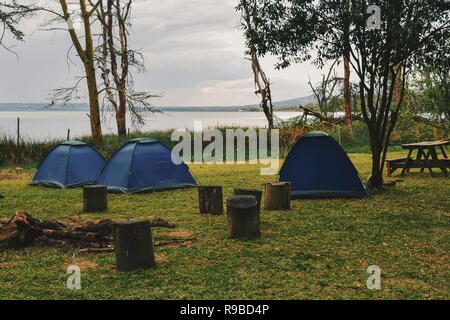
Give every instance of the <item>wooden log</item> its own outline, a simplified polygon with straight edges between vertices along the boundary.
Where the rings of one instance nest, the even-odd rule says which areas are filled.
[[[29,245],[38,237],[42,235],[42,232],[35,219],[30,215],[26,212],[22,211],[18,211],[6,224],[0,227],[0,248],[20,248],[25,247]]]
[[[68,230],[58,230],[46,229],[42,229],[42,234],[47,237],[57,239],[63,239],[76,240],[90,242],[102,242],[100,241],[108,242],[108,238],[102,234],[90,232],[80,232]]]
[[[157,217],[155,218],[150,220],[150,226],[153,227],[171,228],[175,228],[175,224],[169,222],[161,218]]]
[[[291,182],[275,182],[273,183],[268,183],[265,185],[264,198],[264,209],[269,210],[290,210],[291,192]]]
[[[91,221],[66,225],[60,222],[43,220],[34,218],[26,212],[22,211],[18,211],[9,219],[0,219],[0,248],[19,248],[28,246],[34,241],[44,245],[48,245],[59,246],[64,245],[75,246],[79,248],[88,248],[92,247],[97,248],[112,246],[113,242],[112,236],[113,232],[113,226],[117,223],[109,219],[91,222]],[[156,227],[173,228],[176,226],[163,219],[157,217],[149,221],[150,227]]]
[[[175,244],[187,245],[192,242],[197,241],[197,238],[195,237],[190,237],[192,238],[179,239],[175,239],[164,241],[160,241],[154,242],[154,244],[152,245],[159,247],[164,246],[177,245]]]
[[[107,186],[97,185],[93,185],[91,186],[85,186],[83,189],[83,194],[84,212],[102,212],[107,210]]]
[[[145,220],[139,221],[131,221],[114,225],[113,230],[114,245],[116,257],[116,265],[118,270],[126,272],[141,269],[147,269],[155,267],[155,259],[153,249],[151,230],[150,222]]]
[[[193,238],[177,239],[170,240],[164,241],[157,241],[153,243],[153,246],[156,247],[169,246],[176,245],[178,244],[187,246],[189,244],[193,242],[199,240],[195,237],[191,237]],[[76,250],[79,252],[88,253],[109,253],[114,252],[114,248],[112,247],[102,247],[98,248],[94,247],[90,247],[88,248],[84,248]]]
[[[345,117],[340,118],[328,117],[321,114],[320,113],[308,108],[304,107],[300,105],[299,108],[303,111],[306,116],[311,115],[317,118],[323,122],[335,125],[345,122]]]
[[[199,208],[200,214],[207,214],[218,215],[223,214],[223,192],[221,186],[198,186],[199,204]]]
[[[250,195],[255,197],[258,203],[259,208],[260,206],[262,196],[262,192],[261,190],[253,189],[235,188],[234,191],[234,195]]]
[[[238,195],[227,198],[227,212],[228,232],[230,237],[240,239],[244,238],[249,239],[253,239],[261,237],[259,223],[259,211],[260,211],[257,200],[254,196],[245,196]]]

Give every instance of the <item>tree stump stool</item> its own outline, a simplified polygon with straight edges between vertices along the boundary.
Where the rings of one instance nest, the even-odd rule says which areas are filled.
[[[274,182],[272,183],[268,183],[265,185],[264,200],[264,209],[269,210],[290,210],[291,192],[291,182]]]
[[[90,186],[85,186],[83,189],[83,201],[84,207],[83,212],[101,212],[106,211],[108,207],[107,202],[107,186],[99,185],[92,185]]]
[[[116,257],[116,265],[118,270],[126,272],[141,269],[147,269],[155,267],[155,259],[154,255],[150,222],[146,220],[141,221],[133,221],[115,224],[113,227],[114,248]]]
[[[199,204],[199,208],[200,214],[206,214],[219,215],[223,214],[223,192],[221,186],[198,186]]]
[[[242,239],[242,238],[253,239],[261,237],[259,223],[259,214],[260,210],[256,198],[253,196],[242,196],[236,195],[228,198],[227,201],[227,213],[228,233],[231,238]]]
[[[258,203],[258,206],[260,206],[261,202],[262,195],[262,191],[261,190],[253,189],[235,188],[234,191],[234,195],[250,195],[255,197]]]

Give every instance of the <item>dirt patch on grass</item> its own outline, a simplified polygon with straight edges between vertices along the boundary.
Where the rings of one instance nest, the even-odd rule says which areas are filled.
[[[385,288],[389,288],[389,287],[398,289],[403,290],[409,289],[410,290],[421,290],[426,291],[430,290],[431,286],[423,281],[416,279],[404,278],[400,278],[398,279],[386,279],[382,282],[382,286],[384,285]]]
[[[427,254],[421,253],[423,254],[416,254],[416,257],[421,260],[424,264],[428,265],[431,269],[439,270],[446,269],[450,269],[450,255],[446,254]]]
[[[166,254],[162,253],[156,253],[155,256],[155,260],[158,262],[164,262],[168,260],[168,256]]]
[[[194,246],[195,242],[194,240],[188,240],[186,241],[182,241],[170,243],[165,244],[164,242],[160,242],[165,245],[164,246],[164,247],[169,248],[180,247],[184,247],[189,248],[193,246]],[[159,244],[159,242],[156,243]]]
[[[5,170],[0,170],[0,180],[12,180],[16,179],[29,178],[32,173],[31,171],[20,167],[15,167],[17,168],[13,168]]]
[[[1,262],[0,265],[0,270],[3,269],[9,268],[9,267],[13,266],[13,263],[3,262]]]
[[[184,230],[175,230],[177,231],[173,231],[168,234],[171,237],[179,239],[186,239],[195,237],[194,233]]]
[[[9,180],[20,179],[24,178],[28,176],[29,175],[23,172],[18,173],[10,172],[0,172],[0,180]]]
[[[69,266],[74,265],[78,266],[82,271],[86,271],[92,269],[94,269],[98,267],[98,264],[92,261],[85,260],[78,258],[74,258],[70,264],[63,265],[64,269],[67,269]]]

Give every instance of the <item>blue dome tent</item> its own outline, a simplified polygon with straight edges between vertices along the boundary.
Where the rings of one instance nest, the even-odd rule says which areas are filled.
[[[147,138],[140,138],[131,140],[121,147],[112,157],[103,170],[96,184],[109,186],[107,191],[117,193],[137,193],[164,190],[187,187],[194,187],[198,185],[196,180],[191,174],[187,166],[183,163],[177,165],[172,162],[171,151],[155,139]]]
[[[94,184],[105,164],[105,160],[95,149],[83,142],[77,141],[67,141],[56,146],[46,157],[40,164],[32,180],[31,185],[38,185],[47,187],[62,188],[72,188],[92,184]]]
[[[280,181],[292,182],[292,196],[304,198],[350,198],[354,197],[359,198],[368,197],[368,192],[359,177],[356,169],[341,146],[328,134],[321,132],[310,132],[302,137],[291,150],[284,163],[280,171]]]

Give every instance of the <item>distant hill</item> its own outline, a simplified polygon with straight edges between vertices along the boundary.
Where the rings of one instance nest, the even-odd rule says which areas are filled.
[[[58,104],[52,105],[44,103],[0,103],[0,111],[88,111],[89,109],[87,103],[77,103],[65,105]],[[179,111],[190,112],[202,112],[225,111],[248,111],[259,110],[259,104],[250,104],[252,105],[236,106],[217,106],[197,107],[193,106],[181,107],[155,107],[155,109],[168,112],[169,111],[175,112]],[[280,110],[298,107],[299,104],[304,105],[315,103],[314,97],[310,96],[308,97],[304,97],[274,102],[274,107],[276,110]]]
[[[304,106],[309,104],[313,104],[318,103],[312,94],[311,96],[298,98],[291,99],[277,102],[275,102],[275,105],[278,107],[285,107],[289,106],[298,107],[299,105],[303,105]]]
[[[292,99],[274,102],[274,108],[279,110],[292,108],[296,108],[300,105],[304,105],[316,103],[316,101],[314,97],[313,96],[310,96],[306,97],[296,98]],[[259,108],[259,104],[256,104],[252,105],[247,105],[240,108],[247,108],[245,109],[252,108]]]
[[[78,103],[67,105],[63,105],[59,104],[51,105],[44,103],[0,103],[0,111],[88,111],[89,109],[87,103]]]

